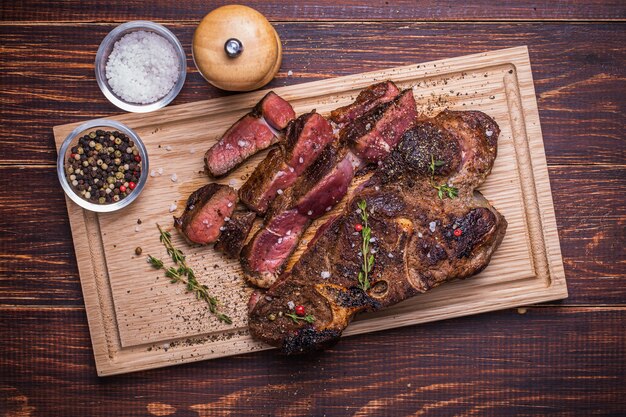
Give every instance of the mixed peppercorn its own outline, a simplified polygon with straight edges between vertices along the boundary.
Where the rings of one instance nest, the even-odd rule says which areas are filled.
[[[126,135],[117,131],[109,131],[97,130],[80,137],[77,144],[71,148],[65,169],[68,181],[76,193],[92,203],[105,204],[116,202],[128,196],[136,186],[142,174],[141,169],[141,157],[133,141]]]

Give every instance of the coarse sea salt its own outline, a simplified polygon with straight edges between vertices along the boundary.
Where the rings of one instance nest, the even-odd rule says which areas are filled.
[[[106,66],[106,77],[109,85],[114,93],[123,100],[131,103],[146,104],[153,103],[168,94],[178,80],[180,72],[180,65],[173,45],[163,37],[153,32],[139,30],[128,34],[119,39],[114,45],[113,49],[108,58]]]

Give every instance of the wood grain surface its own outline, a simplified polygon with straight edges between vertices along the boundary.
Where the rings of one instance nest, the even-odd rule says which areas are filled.
[[[191,267],[198,272],[198,277],[222,303],[222,311],[233,319],[230,326],[205,317],[206,303],[194,301],[177,286],[168,285],[141,257],[134,256],[135,247],[162,259],[167,255],[155,236],[156,224],[170,230],[173,215],[180,216],[188,194],[209,182],[203,171],[202,149],[208,148],[268,91],[262,91],[174,106],[149,114],[126,114],[114,118],[133,129],[142,139],[150,156],[150,166],[155,174],[138,200],[121,212],[94,215],[68,201],[68,211],[98,373],[104,376],[238,354],[268,348],[248,335],[246,314],[251,288],[245,284],[240,264],[207,247],[190,247],[179,233],[173,233],[172,241],[176,247],[182,247]],[[492,173],[479,190],[508,221],[506,237],[491,260],[487,269],[471,279],[449,284],[375,314],[364,315],[345,330],[347,336],[529,304],[566,298],[567,292],[529,57],[526,46],[511,48],[277,88],[272,90],[290,102],[297,115],[314,109],[325,117],[333,109],[350,104],[361,90],[381,79],[391,79],[401,89],[412,88],[419,112],[433,116],[445,108],[458,111],[468,108],[485,112],[499,124],[498,153]],[[288,264],[295,263],[320,226],[344,210],[343,203],[312,223]],[[241,187],[242,179],[250,176],[264,155],[259,154],[231,173],[220,178],[218,183]],[[53,127],[57,149],[77,124]],[[360,184],[356,180],[347,192],[349,196]],[[179,178],[175,182],[170,179],[173,172]]]
[[[349,338],[324,354],[293,360],[262,352],[100,380],[96,374],[63,195],[56,181],[52,126],[120,113],[99,93],[93,73],[93,60],[99,41],[119,22],[146,18],[167,24],[181,40],[187,51],[191,71],[175,105],[224,95],[202,81],[191,60],[189,49],[195,22],[220,2],[118,2],[70,1],[62,2],[10,1],[0,3],[0,254],[0,333],[4,337],[0,363],[0,412],[5,415],[170,415],[174,416],[265,415],[555,415],[622,415],[626,405],[626,348],[623,330],[626,325],[626,203],[626,151],[624,131],[626,109],[625,8],[623,1],[479,2],[466,6],[456,2],[390,2],[320,1],[247,2],[270,17],[283,41],[284,63],[272,87],[525,44],[529,47],[570,298],[561,302],[449,320]]]

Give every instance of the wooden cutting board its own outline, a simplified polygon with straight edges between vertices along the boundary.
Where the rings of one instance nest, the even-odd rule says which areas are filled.
[[[67,204],[98,374],[110,375],[261,350],[270,348],[247,335],[246,304],[251,289],[242,278],[238,262],[226,259],[209,247],[189,247],[176,232],[172,233],[175,245],[183,249],[199,278],[223,303],[222,310],[234,319],[232,326],[220,323],[207,313],[206,306],[146,264],[147,253],[166,260],[165,252],[159,241],[156,222],[172,230],[172,215],[180,215],[189,194],[210,180],[203,172],[203,154],[233,122],[248,111],[266,92],[265,90],[170,107],[150,114],[126,114],[110,118],[127,124],[139,134],[148,149],[151,171],[145,190],[133,204],[118,213],[97,214],[85,211],[67,199]],[[566,298],[567,292],[529,58],[526,46],[490,52],[273,89],[292,104],[297,115],[314,109],[323,114],[352,101],[360,90],[375,82],[391,79],[402,88],[413,87],[419,110],[432,116],[445,108],[456,110],[481,110],[495,119],[501,128],[498,155],[491,175],[480,190],[506,218],[509,224],[506,237],[487,268],[472,279],[449,283],[381,312],[360,316],[345,332],[346,336],[551,300]],[[261,153],[219,182],[239,187],[266,153]],[[57,147],[78,123],[54,127]],[[341,209],[341,205],[316,222],[303,240],[308,240],[318,225]],[[144,250],[141,256],[134,255],[138,246]],[[303,244],[291,260],[300,256]]]

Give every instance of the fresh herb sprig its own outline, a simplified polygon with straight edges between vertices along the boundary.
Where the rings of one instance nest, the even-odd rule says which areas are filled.
[[[371,236],[371,229],[369,226],[368,221],[367,204],[365,200],[361,200],[357,205],[360,210],[360,214],[362,223],[361,235],[362,239],[362,248],[363,262],[361,268],[361,270],[358,275],[358,287],[365,291],[366,291],[370,288],[369,273],[371,272],[374,262],[374,255],[370,253],[369,247]]]
[[[307,323],[311,324],[315,321],[315,317],[312,315],[308,314],[305,316],[299,316],[293,313],[288,313],[284,316],[291,318],[296,325],[299,321],[303,321]]]
[[[437,185],[434,180],[435,170],[438,167],[445,165],[445,162],[440,160],[435,160],[433,155],[431,153],[431,161],[429,165],[429,168],[431,175],[430,181],[433,188],[437,189],[438,193],[438,197],[443,200],[444,196],[447,195],[451,199],[458,197],[458,189],[454,187],[450,186],[445,183],[443,184]]]
[[[194,293],[197,299],[205,301],[209,307],[209,311],[220,321],[228,324],[232,324],[232,319],[228,316],[218,311],[218,306],[219,302],[217,298],[209,294],[207,286],[199,283],[196,278],[194,271],[186,264],[185,256],[182,251],[174,247],[171,241],[171,233],[164,231],[157,223],[157,227],[160,233],[160,241],[165,247],[168,254],[176,264],[176,267],[165,267],[163,261],[148,254],[148,262],[156,269],[164,269],[166,277],[170,278],[171,283],[181,283],[186,286],[187,291]]]

